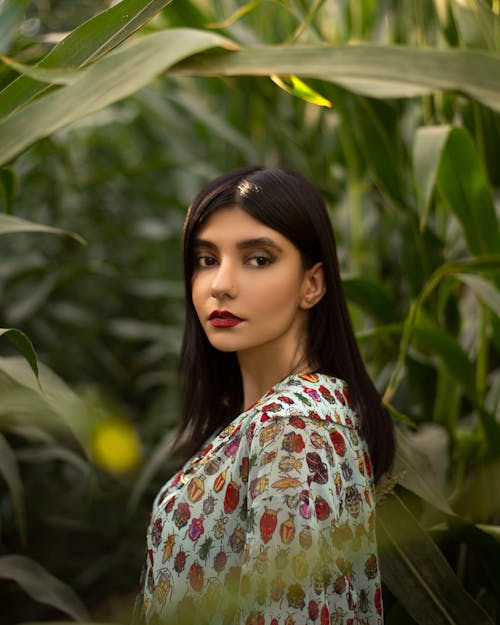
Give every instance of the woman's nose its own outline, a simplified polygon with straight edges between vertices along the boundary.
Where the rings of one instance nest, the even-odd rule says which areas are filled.
[[[230,262],[223,262],[219,266],[213,278],[211,293],[214,298],[220,299],[226,297],[234,298],[237,292],[236,275],[235,271]]]

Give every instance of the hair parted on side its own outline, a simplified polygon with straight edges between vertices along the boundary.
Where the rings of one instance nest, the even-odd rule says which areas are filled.
[[[223,424],[228,423],[242,411],[243,389],[236,353],[220,352],[211,346],[197,317],[192,300],[191,285],[194,268],[193,243],[200,228],[209,215],[219,208],[237,206],[262,223],[278,232],[292,242],[300,252],[305,270],[322,261],[326,287],[326,294],[309,312],[307,340],[307,359],[317,364],[316,370],[346,381],[361,417],[362,429],[368,444],[376,482],[392,463],[395,446],[392,422],[364,366],[351,323],[342,286],[332,226],[323,199],[309,181],[299,174],[284,167],[247,166],[229,172],[215,179],[199,192],[190,207],[185,221],[183,245],[186,312],[180,363],[180,369],[185,378],[185,406],[178,437],[186,437],[185,451],[189,455],[195,453],[210,434]]]

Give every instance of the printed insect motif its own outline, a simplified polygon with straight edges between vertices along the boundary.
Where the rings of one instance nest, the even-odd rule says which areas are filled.
[[[261,445],[263,446],[272,441],[276,438],[283,428],[283,424],[279,422],[275,422],[263,428],[260,434],[259,439]]]
[[[349,432],[349,436],[353,445],[356,446],[359,444],[359,439],[357,434],[355,430],[354,429],[350,429]]]
[[[310,549],[312,545],[312,534],[311,529],[308,525],[300,531],[299,536],[299,542],[301,547],[306,550]]]
[[[255,568],[260,574],[264,574],[267,569],[269,560],[268,557],[268,547],[263,547],[261,544],[259,554],[255,561]]]
[[[243,549],[245,542],[245,530],[241,527],[236,527],[230,537],[229,542],[231,548],[234,553],[240,553]]]
[[[326,465],[321,459],[317,452],[308,452],[306,455],[306,460],[307,464],[313,475],[308,477],[308,482],[309,486],[312,481],[316,482],[320,484],[325,484],[328,480],[328,470]]]
[[[374,604],[377,612],[380,616],[382,613],[382,597],[381,590],[380,586],[377,586],[374,597]]]
[[[154,547],[157,548],[161,542],[162,528],[163,530],[162,522],[161,518],[156,518],[154,522],[152,529],[151,536],[151,540]]]
[[[307,387],[302,387],[303,392],[307,394],[310,397],[316,402],[320,402],[321,401],[321,397],[319,393],[314,389]]]
[[[249,458],[248,456],[244,456],[241,461],[239,469],[240,477],[243,483],[245,484],[248,482],[248,478],[250,466]]]
[[[314,405],[309,398],[298,392],[296,392],[295,395],[300,399],[302,403],[309,407],[311,407]]]
[[[203,543],[200,548],[198,552],[199,557],[202,561],[206,560],[212,547],[213,543],[213,539],[209,536]]]
[[[193,590],[200,592],[203,587],[204,581],[204,570],[198,562],[194,562],[189,569],[188,578]]]
[[[304,554],[296,554],[292,560],[292,569],[295,576],[299,579],[303,579],[307,576],[308,570],[308,563],[306,558]]]
[[[335,547],[340,550],[347,543],[353,540],[353,532],[349,524],[346,523],[336,526],[335,527],[336,521],[335,518],[332,522],[332,541]]]
[[[300,493],[297,493],[292,495],[290,494],[283,494],[284,500],[288,508],[293,509],[297,508],[298,505],[300,500]]]
[[[324,399],[325,398],[330,404],[334,404],[334,399],[332,394],[328,388],[323,385],[320,385],[318,389]]]
[[[316,601],[312,599],[309,603],[308,606],[308,616],[311,621],[316,621],[319,615],[319,609],[318,605]]]
[[[279,412],[282,408],[281,404],[277,402],[272,402],[262,406],[262,411],[264,412],[268,412],[275,413]]]
[[[173,548],[175,540],[175,536],[174,534],[170,534],[167,539],[165,543],[164,550],[163,549],[162,563],[163,563],[169,559],[172,553]]]
[[[214,486],[213,486],[215,493],[216,493],[220,492],[223,488],[225,484],[226,476],[227,472],[225,469],[224,471],[220,473],[217,477],[214,482]]]
[[[320,449],[324,447],[325,446],[325,442],[323,438],[318,432],[314,431],[311,435],[310,440],[311,443],[315,448]]]
[[[362,588],[360,591],[359,596],[359,607],[360,611],[364,613],[368,612],[369,608],[369,602],[368,595],[366,589]]]
[[[265,511],[262,515],[259,524],[260,532],[262,539],[266,544],[270,541],[275,530],[277,525],[277,514],[279,511],[279,509],[272,509],[265,506]]]
[[[296,488],[301,485],[301,481],[298,479],[290,477],[286,477],[276,481],[271,485],[273,489],[281,490],[285,490],[291,488]]]
[[[214,534],[215,538],[220,539],[225,535],[225,526],[228,520],[226,516],[225,517],[223,513],[222,512],[220,516],[217,520],[214,527]]]
[[[266,489],[268,485],[269,480],[268,480],[267,476],[263,476],[260,478],[255,478],[251,483],[249,491],[252,499],[255,499],[256,496],[263,493]]]
[[[291,584],[288,588],[287,597],[289,606],[298,609],[302,609],[305,605],[304,598],[305,600],[305,592],[300,584]]]
[[[309,494],[307,490],[303,490],[300,495],[300,500],[301,502],[299,508],[300,515],[306,520],[310,519],[312,514],[311,509],[309,503]]]
[[[156,598],[160,604],[164,604],[167,598],[171,594],[172,586],[172,577],[168,570],[161,570],[159,574],[157,583],[154,591]]]
[[[213,511],[215,507],[216,499],[210,494],[204,499],[202,507],[203,512],[206,516],[210,515]]]
[[[238,504],[239,500],[240,485],[234,481],[231,480],[226,489],[224,500],[224,510],[226,514],[232,513],[236,508]]]
[[[283,595],[285,589],[285,585],[280,575],[278,575],[272,580],[271,585],[271,597],[273,601],[280,601]]]
[[[190,525],[188,533],[189,537],[193,542],[197,541],[204,532],[204,528],[203,524],[204,516],[202,515],[198,518],[193,518],[193,519]]]
[[[355,407],[353,402],[351,398],[349,387],[346,385],[344,385],[343,389],[343,393],[347,402],[348,406],[352,409],[356,408]]]
[[[345,406],[346,405],[346,401],[344,396],[338,389],[334,389],[334,394],[339,403],[340,403]]]
[[[214,558],[214,568],[217,572],[221,572],[225,567],[226,566],[227,558],[226,553],[222,550],[220,550],[216,555]]]
[[[340,432],[336,430],[332,430],[329,435],[333,446],[335,450],[336,454],[342,457],[345,455],[346,445],[345,440]]]
[[[345,495],[345,503],[347,511],[356,519],[359,515],[361,508],[362,497],[358,490],[354,486],[350,486],[346,488]]]
[[[264,466],[268,464],[273,461],[276,457],[278,453],[275,449],[263,455],[260,464],[260,466]]]
[[[329,505],[323,497],[318,496],[314,503],[315,508],[316,516],[318,520],[325,520],[330,516],[331,509]]]
[[[378,569],[377,562],[377,558],[375,554],[371,554],[366,561],[364,570],[366,575],[368,579],[373,579],[376,577]]]
[[[297,433],[291,432],[286,434],[283,440],[282,445],[282,449],[286,451],[291,453],[293,452],[298,453],[305,448],[305,444],[303,439],[301,435]]]
[[[280,471],[288,472],[294,470],[299,470],[302,466],[302,462],[299,458],[295,458],[291,455],[284,455],[280,460],[278,466]]]
[[[281,524],[280,529],[280,534],[281,540],[283,544],[289,544],[293,539],[295,535],[295,525],[293,515],[289,514],[289,518]]]
[[[285,395],[280,395],[276,398],[282,403],[288,404],[290,405],[294,403],[293,399]]]
[[[193,503],[200,500],[203,496],[205,492],[205,488],[204,483],[205,477],[201,476],[196,476],[190,480],[187,491],[189,500]]]
[[[286,548],[279,547],[278,550],[275,560],[276,567],[280,570],[284,569],[288,564],[288,559],[289,549],[284,549]]]
[[[213,475],[217,472],[219,468],[221,463],[221,459],[216,457],[212,457],[205,463],[204,470],[207,476]]]
[[[224,452],[227,457],[231,457],[234,456],[238,449],[240,445],[241,440],[241,436],[235,436],[224,448]]]
[[[184,551],[180,550],[176,555],[174,559],[174,570],[179,574],[183,571],[186,563],[186,555]]]
[[[353,470],[351,466],[348,461],[343,461],[340,466],[344,480],[347,481],[351,480],[353,475]]]
[[[342,480],[340,472],[336,472],[334,476],[334,484],[337,497],[339,495],[340,495],[342,487]]]

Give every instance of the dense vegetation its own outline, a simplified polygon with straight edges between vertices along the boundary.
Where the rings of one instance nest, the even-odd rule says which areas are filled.
[[[231,167],[254,162],[287,164],[313,180],[329,205],[338,240],[344,283],[363,354],[400,431],[398,459],[392,473],[379,490],[379,531],[387,624],[489,624],[500,621],[500,357],[500,237],[498,223],[500,188],[500,6],[498,0],[287,0],[240,2],[233,0],[140,0],[67,2],[63,0],[2,0],[0,8],[0,184],[0,444],[0,605],[2,624],[68,618],[128,622],[143,554],[145,528],[153,494],[176,465],[168,446],[178,415],[177,357],[182,321],[180,238],[186,206],[203,183]]]

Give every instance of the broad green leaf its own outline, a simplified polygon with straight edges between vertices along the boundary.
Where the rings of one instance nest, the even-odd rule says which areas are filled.
[[[39,375],[38,365],[36,353],[32,343],[28,336],[18,329],[12,328],[0,328],[0,336],[5,335],[14,345],[24,358],[25,358],[37,379]]]
[[[494,537],[495,538],[499,541],[500,541],[500,526],[496,525],[478,524],[475,526],[477,527],[482,531]]]
[[[5,437],[0,432],[0,474],[7,484],[10,494],[14,511],[22,541],[24,542],[26,538],[26,516],[23,484],[18,465],[14,452],[8,443]]]
[[[13,205],[16,189],[16,184],[17,182],[15,173],[12,169],[2,168],[0,171],[0,208],[3,202],[3,205],[6,213],[10,213]]]
[[[466,284],[486,306],[487,306],[500,318],[500,290],[491,282],[479,276],[471,274],[457,274],[456,277]]]
[[[331,101],[324,97],[296,76],[279,76],[272,74],[271,79],[275,84],[288,93],[305,101],[309,102],[318,106],[330,108],[332,107]]]
[[[477,256],[482,254],[497,253],[500,249],[500,235],[498,222],[487,177],[472,140],[468,132],[462,128],[453,128],[448,134],[437,174],[437,187],[444,202],[460,221],[467,244],[470,253]]]
[[[2,149],[0,156],[0,163],[6,163],[36,140],[49,135],[53,132],[138,90],[170,66],[186,57],[213,47],[235,47],[231,42],[215,34],[188,29],[173,29],[146,36],[107,55],[82,72],[81,77],[74,83],[57,90],[15,112],[6,119],[0,121],[0,142]]]
[[[0,56],[0,60],[9,67],[21,74],[40,82],[51,84],[71,84],[78,79],[82,70],[73,69],[45,68],[38,66],[31,66],[18,62],[11,58],[4,56]]]
[[[377,510],[378,544],[382,578],[392,593],[400,602],[418,625],[469,625],[493,625],[491,619],[464,589],[445,558],[436,545],[420,526],[398,495],[392,494],[379,504]]]
[[[393,46],[360,44],[341,46],[306,46],[302,45],[249,48],[226,54],[206,54],[191,58],[170,69],[168,73],[174,75],[209,76],[250,76],[287,75],[291,74],[330,81],[362,95],[379,98],[398,98],[425,95],[440,91],[456,91],[479,101],[495,110],[500,112],[500,59],[497,55],[473,50],[416,48],[404,46]]]
[[[495,14],[490,6],[483,0],[451,0],[450,4],[460,36],[461,41],[468,47],[472,47],[488,49],[492,51],[499,50],[499,45],[498,14]]]
[[[77,68],[94,61],[117,46],[128,38],[173,0],[122,0],[78,27],[53,49],[38,65],[44,68]],[[0,117],[6,115],[32,98],[47,87],[28,77],[22,76],[6,87],[0,94]]]
[[[20,555],[5,555],[0,557],[0,578],[7,579],[17,582],[28,595],[37,601],[55,608],[79,621],[90,619],[85,606],[71,588],[52,575],[38,563],[31,559]]]
[[[76,233],[68,231],[58,228],[36,223],[10,215],[0,215],[0,235],[24,232],[41,232],[68,236],[73,238],[84,246],[86,242],[81,236]]]
[[[448,125],[430,126],[418,128],[416,132],[413,148],[413,163],[414,179],[418,201],[420,216],[420,229],[424,229],[429,215],[430,203],[436,180],[437,173],[443,150],[452,127]]]
[[[399,428],[396,430],[397,440],[395,461],[391,473],[400,484],[446,514],[451,516],[455,515],[444,495],[436,488],[435,478],[431,464],[426,456],[412,443],[411,439]]]

